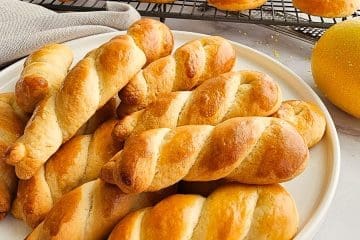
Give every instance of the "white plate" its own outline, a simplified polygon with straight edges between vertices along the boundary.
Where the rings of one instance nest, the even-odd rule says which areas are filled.
[[[237,43],[233,43],[236,50],[238,61],[237,70],[248,69],[258,70],[267,73],[279,83],[283,91],[284,99],[298,99],[310,101],[316,103],[322,110],[325,114],[327,122],[327,127],[326,134],[322,141],[315,147],[311,149],[309,165],[303,174],[290,182],[284,184],[296,201],[300,216],[300,228],[296,239],[302,239],[307,240],[312,238],[315,234],[326,213],[333,198],[338,181],[340,166],[340,152],[338,138],[333,122],[326,108],[319,98],[303,80],[290,70],[278,62],[263,54],[257,51]],[[72,41],[67,43],[75,52],[75,62],[79,61],[87,52],[120,33],[107,33],[88,37]],[[0,239],[22,239],[30,230],[20,221],[8,216],[6,219],[0,222]],[[0,72],[0,92],[13,91],[15,83],[22,69],[23,59]],[[174,31],[177,47],[188,41],[204,36],[199,34],[186,32]]]

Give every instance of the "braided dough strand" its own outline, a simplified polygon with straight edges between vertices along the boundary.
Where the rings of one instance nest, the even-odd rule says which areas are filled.
[[[304,141],[295,128],[285,121],[277,118],[263,117],[244,117],[230,119],[216,126],[206,125],[190,125],[178,127],[172,130],[167,128],[152,129],[130,137],[126,142],[123,150],[114,156],[112,160],[103,167],[101,174],[103,180],[117,185],[125,192],[130,193],[148,191],[155,191],[171,185],[181,180],[190,181],[209,181],[224,178],[248,184],[269,184],[287,181],[300,174],[306,166],[310,154]]]
[[[94,180],[78,187],[63,196],[54,206],[43,221],[27,236],[26,240],[69,239],[79,239],[96,240],[106,238],[118,221],[130,212],[134,211],[141,208],[151,206],[168,195],[174,192],[173,188],[166,189],[162,191],[154,193],[128,194],[124,194],[115,186],[107,184],[100,180]]]
[[[148,240],[187,239],[192,240],[229,240],[233,239],[246,240],[256,240],[260,239],[273,240],[289,240],[293,238],[297,231],[299,223],[298,214],[295,203],[291,196],[280,185],[258,186],[248,186],[237,184],[228,184],[217,189],[206,198],[199,195],[173,195],[163,200],[153,207],[140,210],[129,214],[117,225],[109,236],[109,240],[131,240],[129,239]]]
[[[143,110],[133,113],[121,119],[114,129],[113,135],[117,142],[123,142],[132,134],[139,133],[146,130],[157,128],[173,128],[180,126],[194,124],[206,124],[215,125],[223,121],[234,117],[257,116],[268,116],[277,111],[281,103],[282,94],[280,88],[273,79],[265,74],[254,71],[242,71],[226,73],[212,79],[207,80],[193,91],[164,93],[159,95],[157,99]]]
[[[53,206],[63,195],[82,184],[93,180],[97,178],[103,165],[110,160],[115,153],[121,149],[111,138],[111,132],[116,122],[115,120],[109,120],[99,127],[94,134],[82,135],[76,136],[64,144],[46,163],[33,177],[27,180],[19,180],[17,196],[12,207],[12,212],[15,217],[23,220],[30,226],[34,228],[42,221]]]
[[[116,37],[91,52],[74,67],[66,77],[61,88],[57,94],[52,95],[41,102],[27,126],[24,134],[13,146],[9,153],[8,163],[14,165],[18,177],[22,179],[28,179],[33,176],[36,172],[62,144],[74,136],[80,127],[86,123],[88,119],[124,86],[147,62],[147,53],[153,58],[153,50],[143,49],[139,47],[151,47],[156,44],[149,44],[154,40],[153,36],[158,34],[159,29],[156,25],[164,25],[158,21],[146,19],[134,24],[130,29],[128,35]],[[173,44],[167,37],[157,42],[157,44],[163,45]],[[168,32],[168,34],[159,34],[161,36],[167,36],[172,34],[167,27],[163,27],[162,30]],[[138,34],[139,25],[145,22],[142,34]],[[134,36],[129,34],[134,31]],[[168,50],[168,46],[162,48]],[[156,41],[160,39],[155,38]]]
[[[133,112],[143,109],[156,99],[160,93],[165,93],[175,91],[191,90],[199,85],[206,80],[232,70],[236,62],[236,58],[235,51],[230,42],[220,37],[214,36],[205,37],[189,42],[177,49],[173,56],[168,56],[152,63],[137,74],[129,83],[125,88],[120,91],[119,96],[122,101],[118,109],[118,116],[123,117]]]

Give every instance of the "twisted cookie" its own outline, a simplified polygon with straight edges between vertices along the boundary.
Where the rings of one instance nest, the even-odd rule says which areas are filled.
[[[173,42],[172,35],[169,29],[158,21],[146,19],[141,20],[130,27],[127,35],[116,37],[91,52],[74,67],[66,77],[61,88],[57,94],[43,100],[37,108],[31,120],[27,125],[23,136],[15,142],[9,154],[8,163],[14,165],[17,176],[22,179],[30,179],[38,170],[61,145],[70,139],[89,118],[111,98],[145,65],[148,60],[156,56],[160,57],[171,50]]]
[[[13,167],[5,163],[5,154],[7,149],[11,144],[15,142],[18,137],[22,134],[25,124],[25,119],[23,114],[18,114],[19,110],[15,102],[15,97],[13,93],[2,93],[0,96],[0,220],[4,218],[11,208],[11,204],[16,191],[17,183],[17,179]]]
[[[253,71],[241,71],[226,73],[206,81],[197,88],[191,92],[172,92],[159,95],[156,101],[143,110],[134,113],[121,119],[114,129],[113,135],[117,142],[123,142],[132,134],[155,128],[174,128],[178,126],[194,124],[206,124],[215,125],[225,120],[233,117],[254,116],[267,116],[273,113],[279,108],[281,101],[281,92],[280,88],[270,77],[265,74]]]
[[[119,220],[132,211],[145,207],[151,206],[165,197],[173,193],[175,189],[171,188],[155,193],[123,194],[117,187],[105,183],[100,180],[94,180],[80,186],[63,196],[54,206],[41,224],[40,224],[27,236],[26,240],[34,240],[79,239],[95,240],[104,239],[111,231]]]
[[[221,10],[230,11],[241,11],[258,8],[259,7],[266,3],[267,0],[209,0],[207,1],[209,5],[217,8]]]
[[[115,228],[110,235],[109,240],[125,240],[136,239],[157,240],[180,239],[203,240],[229,240],[233,239],[244,240],[289,240],[293,238],[297,231],[299,220],[295,203],[291,196],[280,185],[260,186],[248,186],[237,184],[231,184],[220,187],[206,198],[199,195],[173,195],[163,200],[153,207],[143,209],[127,215]]]
[[[64,194],[85,183],[98,178],[102,166],[112,158],[120,149],[113,141],[111,137],[111,132],[116,122],[115,120],[109,120],[99,127],[94,134],[76,136],[64,144],[34,176],[27,180],[20,180],[16,199],[14,201],[12,212],[15,217],[22,219],[29,225],[34,228],[42,221],[53,206]]]
[[[310,148],[317,144],[321,140],[324,135],[326,126],[326,121],[324,115],[319,107],[311,103],[306,102],[298,100],[289,100],[283,102],[277,112],[273,114],[273,117],[281,118],[287,121],[293,125],[298,131],[303,138],[309,148]]]
[[[253,184],[271,184],[289,180],[300,174],[305,168],[309,155],[308,149],[304,141],[295,128],[285,121],[277,118],[255,117],[231,118],[217,126],[203,125],[189,125],[176,128],[172,130],[166,128],[152,129],[130,137],[125,143],[124,149],[114,156],[112,160],[103,167],[101,174],[101,178],[106,181],[118,185],[125,193],[131,193],[147,191],[155,191],[171,185],[181,180],[190,181],[210,181],[225,178],[244,183]]]
[[[73,60],[73,54],[70,48],[63,44],[48,44],[29,55],[25,63],[20,79],[16,82],[15,93],[17,103],[22,110],[28,113],[32,113],[39,102],[48,96],[57,92],[63,81]]]
[[[235,50],[229,42],[221,37],[213,36],[209,36],[188,43],[177,49],[173,56],[162,58],[152,63],[141,71],[120,91],[119,95],[121,102],[118,111],[118,115],[122,117],[146,107],[157,98],[158,94],[174,91],[190,90],[197,86],[206,80],[224,73],[231,71],[235,64],[236,60]]]

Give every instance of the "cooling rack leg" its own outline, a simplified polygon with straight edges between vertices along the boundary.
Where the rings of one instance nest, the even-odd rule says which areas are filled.
[[[166,4],[162,4],[164,5],[160,6],[159,10],[164,12],[165,14],[167,12],[167,8]],[[160,21],[164,23],[166,19],[167,18],[161,17],[160,16]]]

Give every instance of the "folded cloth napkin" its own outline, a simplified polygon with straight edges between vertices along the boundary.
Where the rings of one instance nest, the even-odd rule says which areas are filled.
[[[27,55],[36,49],[47,43],[54,42],[62,42],[86,36],[114,31],[127,29],[132,23],[141,17],[134,8],[127,4],[116,2],[106,2],[107,11],[57,13],[37,5],[17,0],[0,0],[0,66]]]

